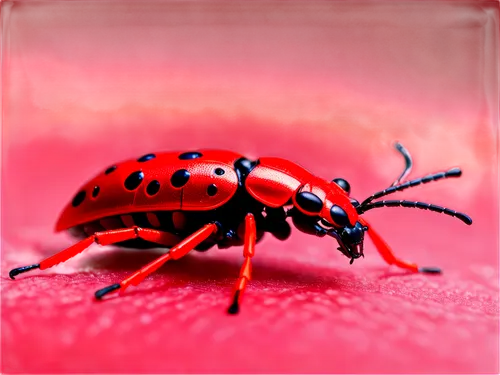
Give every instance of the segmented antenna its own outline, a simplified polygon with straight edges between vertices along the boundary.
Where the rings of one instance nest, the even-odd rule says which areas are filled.
[[[396,142],[394,146],[398,152],[399,151],[401,153],[405,160],[405,168],[401,175],[395,180],[391,186],[395,186],[400,184],[409,174],[411,171],[413,164],[411,156],[409,152],[401,143],[397,142]]]
[[[385,207],[396,207],[417,208],[436,212],[445,214],[457,218],[463,222],[468,225],[472,225],[472,219],[468,215],[443,207],[432,204],[421,202],[416,201],[396,200],[385,200],[367,204],[362,207],[360,205],[357,209],[358,213],[361,214],[371,209]]]
[[[461,176],[461,169],[457,167],[458,168],[453,168],[445,172],[440,172],[428,175],[422,178],[415,179],[396,186],[392,186],[384,190],[378,192],[372,195],[363,201],[359,207],[363,209],[363,207],[367,206],[372,200],[400,191],[422,184],[428,183],[432,181],[437,181],[442,179]]]

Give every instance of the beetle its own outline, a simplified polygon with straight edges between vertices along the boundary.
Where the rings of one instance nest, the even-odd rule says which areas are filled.
[[[8,275],[13,279],[17,275],[33,269],[43,270],[65,261],[82,252],[93,243],[138,248],[165,246],[169,251],[120,282],[98,290],[94,295],[98,299],[113,291],[123,292],[129,285],[137,285],[147,276],[170,260],[177,260],[193,250],[205,251],[216,245],[221,248],[243,245],[243,263],[232,294],[228,313],[238,313],[243,292],[251,278],[251,260],[255,253],[255,245],[267,231],[280,240],[286,240],[291,232],[288,217],[297,229],[308,234],[321,237],[333,237],[339,245],[338,250],[352,262],[364,255],[364,235],[366,231],[384,260],[389,264],[414,272],[439,273],[441,269],[434,267],[421,267],[396,257],[390,248],[362,215],[368,210],[384,207],[398,207],[415,208],[441,213],[457,218],[467,224],[472,224],[471,218],[465,214],[440,206],[416,201],[398,200],[376,200],[387,195],[433,181],[462,176],[460,167],[404,182],[413,165],[409,152],[398,142],[394,145],[406,161],[404,170],[391,186],[372,195],[360,203],[350,196],[350,185],[344,178],[336,178],[331,181],[319,178],[297,164],[282,158],[264,157],[254,161],[232,151],[206,150],[149,154],[110,166],[81,187],[62,212],[56,224],[56,231],[67,230],[81,241],[37,264],[12,269]]]

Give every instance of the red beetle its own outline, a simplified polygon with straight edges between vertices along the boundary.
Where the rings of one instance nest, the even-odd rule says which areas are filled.
[[[431,204],[402,200],[374,200],[398,191],[433,181],[461,175],[461,169],[455,168],[402,183],[412,167],[411,157],[401,144],[396,143],[396,147],[405,158],[406,166],[400,177],[388,188],[372,195],[361,203],[349,197],[350,187],[347,181],[339,178],[329,181],[315,176],[297,164],[281,158],[267,157],[252,161],[235,152],[215,150],[203,150],[191,152],[171,152],[150,154],[109,167],[83,186],[63,211],[56,225],[56,231],[68,230],[74,235],[83,239],[74,245],[36,264],[11,270],[9,275],[13,280],[16,275],[37,268],[43,270],[65,261],[82,252],[95,242],[101,245],[115,244],[130,247],[167,247],[171,250],[121,282],[99,290],[94,295],[99,299],[108,293],[119,289],[123,292],[129,285],[137,285],[147,276],[169,260],[181,258],[192,250],[205,251],[215,245],[221,248],[243,245],[244,261],[232,295],[229,313],[237,313],[243,292],[251,276],[251,260],[256,242],[268,231],[280,240],[288,239],[291,230],[286,218],[291,217],[294,225],[303,232],[321,237],[332,236],[339,244],[338,250],[352,261],[363,255],[364,231],[368,234],[386,262],[415,272],[439,273],[441,269],[421,266],[398,259],[388,246],[361,215],[368,210],[381,207],[407,207],[429,210],[453,216],[469,225],[473,222],[469,216],[449,209]]]

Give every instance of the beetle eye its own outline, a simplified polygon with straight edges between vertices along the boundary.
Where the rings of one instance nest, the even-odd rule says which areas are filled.
[[[351,198],[350,201],[351,203],[355,208],[359,206],[360,205],[359,201],[355,200],[357,199]]]
[[[350,185],[345,179],[340,178],[336,178],[331,181],[335,183],[340,187],[349,195],[351,190]]]
[[[310,192],[301,192],[296,195],[296,202],[299,207],[308,212],[315,213],[320,212],[323,206],[323,203],[320,198],[316,195]]]
[[[334,204],[330,210],[330,214],[334,222],[340,226],[341,226],[345,227],[350,225],[349,219],[347,213],[340,207]]]

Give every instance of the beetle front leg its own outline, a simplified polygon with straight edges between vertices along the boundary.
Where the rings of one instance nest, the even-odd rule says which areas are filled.
[[[400,268],[407,269],[414,272],[431,273],[441,273],[441,269],[436,267],[419,267],[417,264],[401,260],[396,257],[389,246],[375,230],[371,227],[365,219],[359,218],[361,224],[368,227],[368,231],[367,232],[372,241],[382,257],[388,264],[396,266]]]

